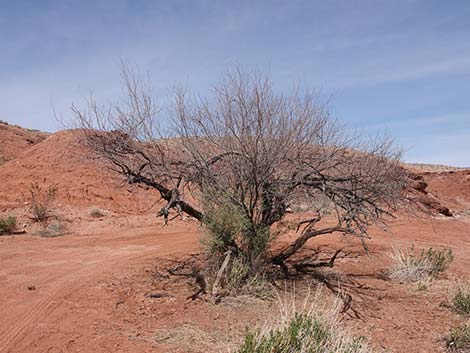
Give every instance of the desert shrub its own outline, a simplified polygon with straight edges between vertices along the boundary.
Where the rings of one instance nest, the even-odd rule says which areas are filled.
[[[49,186],[45,189],[41,188],[38,183],[32,183],[29,190],[30,192],[30,211],[32,215],[32,220],[42,223],[47,223],[52,214],[52,212],[57,195],[58,191],[58,186],[55,184]]]
[[[16,217],[13,216],[9,216],[4,218],[0,217],[0,235],[9,234],[11,233],[16,229],[17,223]]]
[[[66,228],[64,224],[60,222],[55,222],[49,224],[43,228],[43,229],[38,232],[39,235],[45,237],[56,237],[64,235]]]
[[[226,280],[226,284],[225,286],[232,294],[243,286],[249,276],[250,268],[248,264],[242,258],[236,257],[229,265],[227,272]]]
[[[268,245],[269,239],[269,230],[253,225],[245,211],[241,208],[226,200],[222,203],[214,203],[207,198],[205,202],[203,224],[203,230],[204,236],[202,241],[209,253],[213,254],[222,253],[229,249],[236,250],[238,254],[253,262],[258,258],[264,255]]]
[[[470,314],[470,282],[460,282],[452,292],[451,299],[451,303],[454,309],[460,313],[465,314]]]
[[[445,271],[453,260],[454,256],[451,249],[436,249],[430,248],[426,251],[422,251],[420,255],[422,257],[428,261],[430,265],[430,275],[434,277]]]
[[[227,249],[231,251],[228,264],[218,285],[225,294],[230,295],[250,294],[260,297],[270,296],[271,287],[264,273],[266,262],[264,261],[270,237],[269,229],[264,230],[253,227],[245,213],[240,208],[233,206],[229,208],[230,203],[216,205],[207,200],[205,208],[203,223],[203,236],[200,241],[209,255],[211,264],[206,271],[206,277],[211,281],[215,280],[218,272],[227,254]]]
[[[330,307],[319,307],[316,303],[306,310],[305,308],[298,310],[293,307],[281,309],[280,321],[274,327],[263,330],[259,329],[252,330],[248,330],[241,345],[235,352],[238,353],[289,353],[293,352],[300,353],[365,353],[371,351],[363,338],[359,337],[355,337],[339,325],[338,312],[338,307],[337,302]],[[321,299],[317,296],[316,300]]]
[[[226,275],[221,284],[221,286],[225,293],[231,296],[244,295],[249,295],[265,299],[273,297],[273,288],[266,275],[259,267],[257,271],[253,273],[252,267],[248,264],[246,260],[241,257],[234,257],[229,264]]]
[[[201,240],[202,244],[210,254],[221,254],[231,247],[236,247],[237,238],[244,232],[247,227],[247,222],[241,210],[235,207],[231,208],[231,207],[213,205],[208,202],[206,205],[206,210],[203,221],[203,236]]]
[[[466,353],[470,352],[470,324],[468,323],[451,329],[451,331],[447,340],[447,347],[450,351],[462,353]]]
[[[449,249],[436,249],[430,248],[426,250],[422,250],[419,254],[415,253],[413,246],[409,249],[395,249],[392,255],[392,257],[395,263],[390,270],[390,278],[398,280],[415,282],[427,278],[435,278],[441,273],[445,271],[453,260],[453,252]]]
[[[196,99],[182,89],[175,92],[174,105],[169,109],[171,122],[166,137],[174,135],[175,139],[164,138],[159,127],[159,109],[145,80],[141,80],[130,67],[124,65],[122,71],[126,99],[105,109],[91,97],[84,108],[72,107],[83,143],[88,147],[89,152],[113,164],[127,181],[157,189],[167,203],[157,214],[164,217],[166,225],[169,208],[176,208],[205,223],[213,236],[210,241],[211,254],[220,255],[233,248],[253,267],[251,273],[257,273],[260,262],[272,263],[285,271],[287,261],[304,248],[309,240],[320,235],[338,233],[366,239],[368,227],[376,223],[383,224],[383,218],[408,205],[414,205],[408,191],[408,185],[412,182],[408,171],[401,164],[401,153],[388,138],[361,139],[357,134],[349,135],[330,115],[326,101],[317,92],[311,91],[279,94],[266,75],[240,69],[230,70],[208,97]],[[288,246],[266,256],[268,245],[273,237],[272,229],[281,221],[288,219],[288,215],[296,205],[310,218],[304,220]],[[222,209],[215,212],[236,212],[235,225],[225,221],[214,224],[211,216],[183,198],[184,191],[190,184],[198,206],[205,208],[207,199]],[[330,210],[328,222],[321,222]],[[211,231],[222,225],[222,231]],[[226,224],[233,228],[226,232]]]
[[[229,253],[225,252],[223,257],[218,256],[216,257],[209,255],[207,266],[201,271],[212,294],[217,298],[229,296],[234,297],[242,295],[247,295],[263,299],[273,298],[273,287],[267,275],[260,267],[255,271],[246,259],[238,254],[231,252]]]
[[[229,249],[235,249],[253,265],[256,265],[259,258],[264,256],[270,241],[270,228],[254,225],[245,211],[228,200],[226,200],[222,203],[213,203],[207,196],[205,203],[203,223],[205,236],[203,242],[210,253],[222,253]]]
[[[89,210],[89,215],[94,218],[100,218],[106,216],[106,212],[103,210],[99,208],[93,208]]]

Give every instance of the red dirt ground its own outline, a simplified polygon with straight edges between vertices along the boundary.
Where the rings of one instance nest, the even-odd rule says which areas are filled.
[[[0,179],[2,183],[0,190],[0,206],[15,208],[23,206],[28,199],[30,185],[34,182],[45,188],[55,183],[59,188],[58,199],[64,205],[80,208],[96,206],[123,214],[136,214],[147,211],[158,199],[158,193],[152,190],[146,190],[140,187],[125,184],[123,180],[99,166],[97,161],[86,157],[84,149],[80,147],[76,134],[72,131],[61,131],[50,136],[42,142],[22,151],[16,158],[7,162],[0,167]]]
[[[0,166],[0,215],[16,214],[24,224],[28,234],[0,237],[0,353],[43,352],[204,352],[227,351],[240,336],[246,325],[261,324],[276,311],[276,303],[245,297],[225,301],[217,305],[205,300],[188,301],[186,297],[194,291],[193,284],[185,278],[167,278],[155,275],[171,260],[181,259],[200,251],[198,239],[199,225],[193,221],[174,220],[165,228],[161,228],[161,220],[154,219],[156,194],[143,189],[129,189],[120,179],[98,169],[93,161],[85,160],[71,132],[60,132],[28,148],[13,159]],[[427,353],[444,351],[443,338],[452,326],[463,320],[446,306],[448,290],[458,278],[468,278],[470,265],[470,184],[468,171],[423,173],[429,185],[428,190],[444,204],[457,212],[457,217],[429,217],[419,220],[400,215],[388,232],[373,230],[369,257],[365,255],[356,241],[333,236],[325,236],[312,242],[309,246],[322,248],[326,257],[339,247],[361,255],[340,260],[332,271],[341,273],[345,279],[344,290],[353,296],[353,306],[361,318],[345,316],[344,320],[387,352]],[[406,284],[388,280],[382,275],[390,263],[389,253],[393,247],[413,245],[418,249],[430,247],[450,247],[456,257],[445,276],[430,283],[426,289],[419,290],[416,284]],[[45,186],[51,183],[59,184],[59,213],[67,219],[68,233],[62,237],[46,238],[34,236],[34,227],[27,216],[27,197],[29,184],[35,180]],[[89,216],[88,210],[96,205],[110,212],[105,216],[95,219]],[[151,293],[164,293],[163,298],[150,298]]]
[[[34,130],[29,130],[0,121],[0,165],[8,161],[16,158],[23,151],[38,143],[43,141],[49,134]]]
[[[432,194],[437,195],[441,202],[459,213],[464,213],[470,211],[470,170],[463,170],[459,171],[453,171],[438,173],[427,173],[423,174],[428,183],[428,189]]]

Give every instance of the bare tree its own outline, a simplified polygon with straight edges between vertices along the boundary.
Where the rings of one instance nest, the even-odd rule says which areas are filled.
[[[409,181],[407,173],[400,165],[400,151],[396,150],[388,139],[365,140],[356,135],[348,136],[338,123],[330,116],[326,105],[315,92],[296,93],[286,96],[275,92],[268,78],[262,75],[245,73],[239,70],[228,74],[207,99],[192,99],[182,91],[178,91],[170,111],[172,118],[170,133],[163,138],[157,124],[158,109],[149,92],[149,86],[138,80],[130,69],[124,67],[123,80],[128,99],[126,105],[102,109],[91,99],[85,112],[73,107],[88,146],[131,182],[144,184],[156,188],[169,203],[159,212],[167,216],[169,208],[178,205],[182,211],[205,222],[205,209],[222,208],[235,210],[243,219],[243,226],[224,241],[222,250],[242,254],[254,267],[262,258],[286,269],[286,261],[301,249],[309,239],[320,235],[338,232],[355,236],[363,240],[368,237],[368,226],[382,222],[402,205],[405,200]],[[293,242],[276,253],[269,255],[269,242],[272,238],[272,229],[294,208],[300,209],[305,217],[297,226],[298,235]],[[182,190],[193,189],[201,211],[181,199]]]
[[[286,260],[302,248],[309,239],[318,235],[336,232],[357,236],[362,240],[368,236],[367,230],[370,225],[381,221],[394,212],[405,199],[408,180],[406,171],[400,166],[400,154],[387,139],[380,139],[358,142],[359,136],[348,137],[329,114],[326,106],[315,92],[298,93],[288,96],[275,93],[268,79],[261,75],[248,75],[240,71],[227,75],[224,81],[215,88],[210,100],[189,101],[181,92],[177,97],[174,127],[191,162],[190,180],[205,196],[205,200],[219,205],[228,203],[242,212],[248,223],[243,238],[246,242],[244,252],[251,257],[264,255],[271,226],[285,217],[290,207],[299,206],[310,216],[299,224],[300,234],[291,244],[271,258],[272,262],[284,268]],[[327,210],[333,213],[335,222],[323,222]]]
[[[83,110],[72,104],[72,111],[75,117],[75,125],[79,130],[82,143],[111,170],[124,176],[129,183],[141,184],[156,189],[168,203],[157,214],[165,218],[165,225],[168,220],[169,209],[174,207],[178,208],[179,213],[184,212],[197,219],[202,221],[202,213],[182,199],[180,191],[182,187],[181,183],[185,174],[185,166],[184,155],[174,148],[174,141],[163,135],[160,128],[159,119],[160,108],[152,96],[150,80],[141,80],[129,66],[123,64],[121,74],[124,97],[123,103],[106,106],[99,105],[91,94],[86,100],[86,106]]]

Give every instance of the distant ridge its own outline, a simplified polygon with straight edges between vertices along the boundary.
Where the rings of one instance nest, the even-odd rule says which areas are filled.
[[[415,169],[420,172],[441,172],[456,171],[470,169],[470,167],[457,167],[445,165],[437,164],[414,163],[407,163],[407,165]]]
[[[4,121],[0,120],[0,165],[1,165],[8,161],[15,159],[23,152],[27,149],[45,140],[50,134],[36,130],[28,129],[16,125],[12,125]]]
[[[56,183],[59,188],[59,202],[63,205],[79,208],[97,206],[117,213],[142,214],[158,209],[160,195],[156,190],[128,184],[123,177],[108,170],[102,160],[90,157],[90,153],[80,144],[78,130],[66,130],[50,134],[0,122],[0,209],[24,207],[31,183],[39,183],[43,188]],[[451,214],[447,208],[459,211],[470,209],[470,169],[439,165],[414,163],[402,165],[415,175],[415,188],[422,201],[441,213]]]

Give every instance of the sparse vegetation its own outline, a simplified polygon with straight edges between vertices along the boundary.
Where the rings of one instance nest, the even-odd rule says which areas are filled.
[[[106,216],[106,211],[103,210],[99,208],[94,207],[89,210],[89,215],[94,218],[101,218],[105,216]]]
[[[264,257],[267,244],[263,243],[269,241],[269,236],[248,238],[250,222],[246,218],[244,212],[235,207],[227,207],[223,204],[219,206],[207,201],[205,205],[204,212],[202,244],[209,256],[210,261],[213,265],[208,267],[205,274],[211,285],[217,287],[217,294],[223,294],[233,296],[247,294],[265,298],[272,296],[272,287],[265,276],[264,271],[266,264]]]
[[[16,217],[12,216],[8,216],[4,218],[0,216],[0,235],[10,234],[16,229],[17,225],[17,221]]]
[[[43,229],[38,232],[39,235],[45,237],[56,237],[64,235],[66,229],[65,225],[62,222],[59,221],[48,224]]]
[[[458,283],[452,292],[451,297],[451,303],[454,309],[458,312],[462,314],[470,314],[470,282],[465,282],[463,281]]]
[[[0,1],[1,55],[0,82],[0,353],[470,353],[470,0],[256,1],[175,0],[171,1]],[[410,164],[419,160],[460,165]],[[247,66],[223,69],[238,62]],[[126,62],[143,71],[141,77]]]
[[[281,318],[274,327],[263,330],[259,329],[255,330],[248,330],[242,344],[235,352],[238,353],[289,353],[293,352],[298,353],[362,353],[371,352],[370,348],[362,337],[355,337],[346,330],[340,326],[338,318],[338,306],[334,304],[328,307],[326,306],[320,307],[315,301],[310,308],[303,307],[300,311],[294,306],[285,306],[281,311]],[[316,300],[320,299],[317,294]]]
[[[244,216],[242,211],[237,208],[219,207],[209,203],[205,203],[205,208],[203,226],[203,237],[200,239],[203,246],[209,254],[221,255],[232,246],[235,247],[237,239],[241,236],[248,223]]]
[[[130,67],[123,65],[122,76],[127,101],[103,109],[91,96],[85,109],[72,108],[83,141],[90,151],[103,158],[111,169],[120,173],[131,183],[139,183],[156,189],[168,203],[157,213],[167,221],[169,209],[174,208],[204,222],[213,238],[209,246],[215,257],[229,250],[251,268],[248,275],[255,275],[267,265],[274,264],[288,274],[289,260],[305,246],[310,239],[325,234],[340,233],[366,239],[368,227],[378,223],[384,226],[386,217],[408,204],[409,173],[400,164],[401,153],[386,136],[373,139],[363,139],[356,135],[351,136],[330,116],[326,102],[316,93],[311,91],[281,94],[274,89],[267,76],[238,69],[229,72],[207,99],[193,99],[183,90],[176,90],[174,103],[167,108],[172,120],[169,135],[176,138],[163,138],[159,124],[159,113],[163,108],[156,105],[148,81],[140,80]],[[305,218],[295,227],[297,234],[289,245],[275,253],[268,253],[269,244],[277,234],[271,231],[285,219],[290,209],[301,206],[305,211]],[[190,186],[194,190],[197,206],[182,199],[185,189]],[[322,221],[330,210],[335,222],[328,224]]]
[[[436,249],[430,248],[426,251],[422,251],[420,256],[425,259],[429,262],[429,269],[430,267],[429,274],[433,277],[437,277],[441,273],[447,270],[447,269],[452,262],[454,258],[453,253],[451,249]]]
[[[451,329],[450,335],[447,339],[447,347],[450,351],[460,353],[470,353],[470,323],[467,323],[460,326]]]
[[[252,273],[253,270],[243,257],[233,257],[229,263],[226,271],[223,275],[219,284],[224,295],[236,296],[239,295],[249,295],[264,299],[272,298],[273,294],[273,288],[266,275],[262,270],[255,271],[257,273]],[[213,275],[212,278],[216,278]]]
[[[426,250],[423,250],[417,254],[412,246],[410,249],[395,249],[392,255],[394,262],[390,270],[390,277],[397,280],[415,282],[428,278],[435,278],[440,274],[445,271],[453,260],[453,252],[449,249],[436,249],[430,248]]]
[[[30,194],[30,210],[33,220],[42,224],[47,225],[49,219],[52,215],[54,205],[57,195],[58,191],[58,187],[56,184],[50,185],[45,190],[37,183],[32,183],[29,190]]]
[[[218,244],[218,251],[223,252],[231,250],[238,256],[243,258],[245,263],[249,266],[251,271],[255,273],[262,269],[266,264],[266,253],[269,244],[273,237],[271,231],[267,225],[254,225],[242,208],[232,205],[229,201],[215,202],[209,199],[205,199],[205,209],[203,222],[214,244]]]
[[[227,207],[223,204],[219,206],[207,201],[204,214],[202,244],[208,253],[213,265],[209,267],[207,277],[212,281],[217,281],[216,285],[226,294],[230,295],[251,294],[263,297],[269,296],[271,286],[263,275],[266,264],[264,257],[269,238],[265,230],[266,236],[248,237],[250,224],[243,211],[237,208]],[[225,268],[220,268],[226,260]],[[261,233],[261,229],[256,232]]]
[[[427,291],[429,286],[429,278],[425,278],[425,279],[419,281],[417,286],[417,290],[420,291]]]

